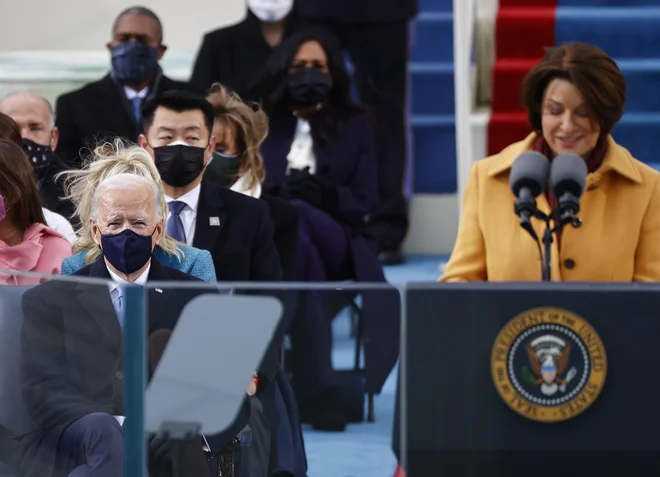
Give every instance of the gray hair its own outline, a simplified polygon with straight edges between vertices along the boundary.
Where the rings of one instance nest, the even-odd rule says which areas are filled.
[[[94,193],[91,206],[90,217],[95,222],[98,218],[98,207],[100,198],[109,191],[124,190],[135,190],[148,188],[152,192],[153,208],[155,219],[159,222],[163,217],[163,211],[160,205],[162,198],[160,190],[155,182],[143,176],[129,173],[121,173],[109,177],[100,182]]]

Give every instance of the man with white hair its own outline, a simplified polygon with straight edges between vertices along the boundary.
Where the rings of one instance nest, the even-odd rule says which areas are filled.
[[[57,174],[67,169],[66,164],[59,159],[54,151],[58,144],[59,132],[55,124],[55,119],[52,107],[46,99],[31,92],[24,91],[9,94],[0,101],[0,112],[10,117],[19,127],[24,149],[37,178],[37,183],[41,192],[45,209],[49,212],[47,219],[52,227],[71,240],[72,227],[68,222],[74,216],[74,207],[70,201],[60,198],[65,195],[62,181],[55,178]],[[58,214],[62,217],[56,217],[52,213]],[[61,220],[65,218],[66,224]]]
[[[22,302],[25,318],[22,334],[21,385],[26,407],[39,429],[24,439],[21,448],[25,451],[20,458],[20,474],[28,477],[66,475],[103,477],[121,477],[123,473],[123,377],[122,329],[124,321],[133,318],[123,313],[123,284],[143,284],[149,281],[199,281],[194,278],[159,263],[151,254],[165,233],[160,188],[152,180],[133,174],[117,174],[103,181],[96,190],[90,220],[94,238],[103,255],[75,275],[107,279],[109,284],[98,285],[50,281],[26,292]],[[190,300],[209,291],[200,289],[149,289],[148,329],[150,334],[157,330],[172,330],[183,308]],[[169,453],[167,441],[157,438],[149,442],[150,476],[170,475],[150,470],[170,466],[162,459]],[[191,443],[198,452],[198,459],[188,460],[186,475],[205,475],[208,469],[201,441]],[[234,426],[226,432],[226,443],[247,423],[247,411],[243,410]],[[188,465],[200,465],[193,471]]]

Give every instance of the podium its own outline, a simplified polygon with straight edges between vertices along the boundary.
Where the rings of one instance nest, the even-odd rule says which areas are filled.
[[[644,476],[660,474],[660,382],[655,371],[660,362],[660,284],[494,283],[414,284],[407,286],[402,359],[394,443],[396,450],[398,436],[403,435],[400,453],[409,477],[425,475],[457,476],[626,475]]]

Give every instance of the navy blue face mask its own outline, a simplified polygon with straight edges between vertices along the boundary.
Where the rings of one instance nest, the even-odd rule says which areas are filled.
[[[104,256],[113,267],[125,274],[131,274],[136,272],[142,268],[149,260],[153,251],[152,246],[152,237],[156,229],[149,235],[141,235],[129,229],[126,229],[117,234],[105,234],[101,235],[101,248]]]
[[[137,41],[133,41],[120,44],[111,49],[113,76],[122,84],[136,85],[142,83],[154,75],[155,75],[158,69],[158,48],[149,46]]]

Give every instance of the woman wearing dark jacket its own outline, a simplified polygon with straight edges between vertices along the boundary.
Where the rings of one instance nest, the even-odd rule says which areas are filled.
[[[213,84],[206,98],[214,108],[214,125],[212,133],[216,140],[216,148],[213,157],[206,166],[204,178],[215,183],[266,202],[274,225],[274,240],[281,262],[284,280],[293,281],[297,277],[299,220],[298,209],[282,199],[263,193],[262,184],[265,174],[260,146],[268,132],[268,118],[260,108],[253,108],[243,102],[237,94],[220,84]],[[272,429],[266,429],[262,426],[255,425],[251,417],[252,430],[255,437],[261,432],[270,432],[270,444],[269,475],[288,475],[299,477],[306,475],[306,461],[301,429],[298,421],[297,406],[283,369],[278,365],[275,380],[275,409],[263,409],[268,422],[275,423]],[[285,318],[282,325],[288,328],[298,294],[285,292],[277,294],[285,307]],[[247,451],[244,462],[250,466],[251,455],[259,455],[260,451],[253,444]]]
[[[249,88],[256,80],[263,66],[275,47],[283,40],[302,27],[303,23],[292,0],[247,0],[248,11],[245,19],[239,23],[207,33],[204,37],[195,62],[190,83],[203,90],[207,90],[213,83],[218,82],[229,87],[243,97]]]
[[[270,132],[262,146],[266,176],[264,190],[288,200],[299,208],[301,232],[300,280],[319,282],[352,280],[371,283],[385,281],[374,241],[366,234],[365,227],[378,200],[374,143],[370,121],[362,108],[350,98],[350,83],[339,47],[334,38],[321,31],[312,30],[295,33],[276,48],[249,97],[261,101],[270,119]],[[294,359],[298,374],[305,377],[302,383],[295,381],[303,416],[316,428],[341,430],[345,427],[345,421],[330,357],[331,341],[331,316],[326,316],[316,330],[306,330],[319,335],[315,341],[324,343],[308,349],[304,359]],[[397,359],[399,328],[397,295],[387,292],[362,293],[367,392],[378,393]]]

